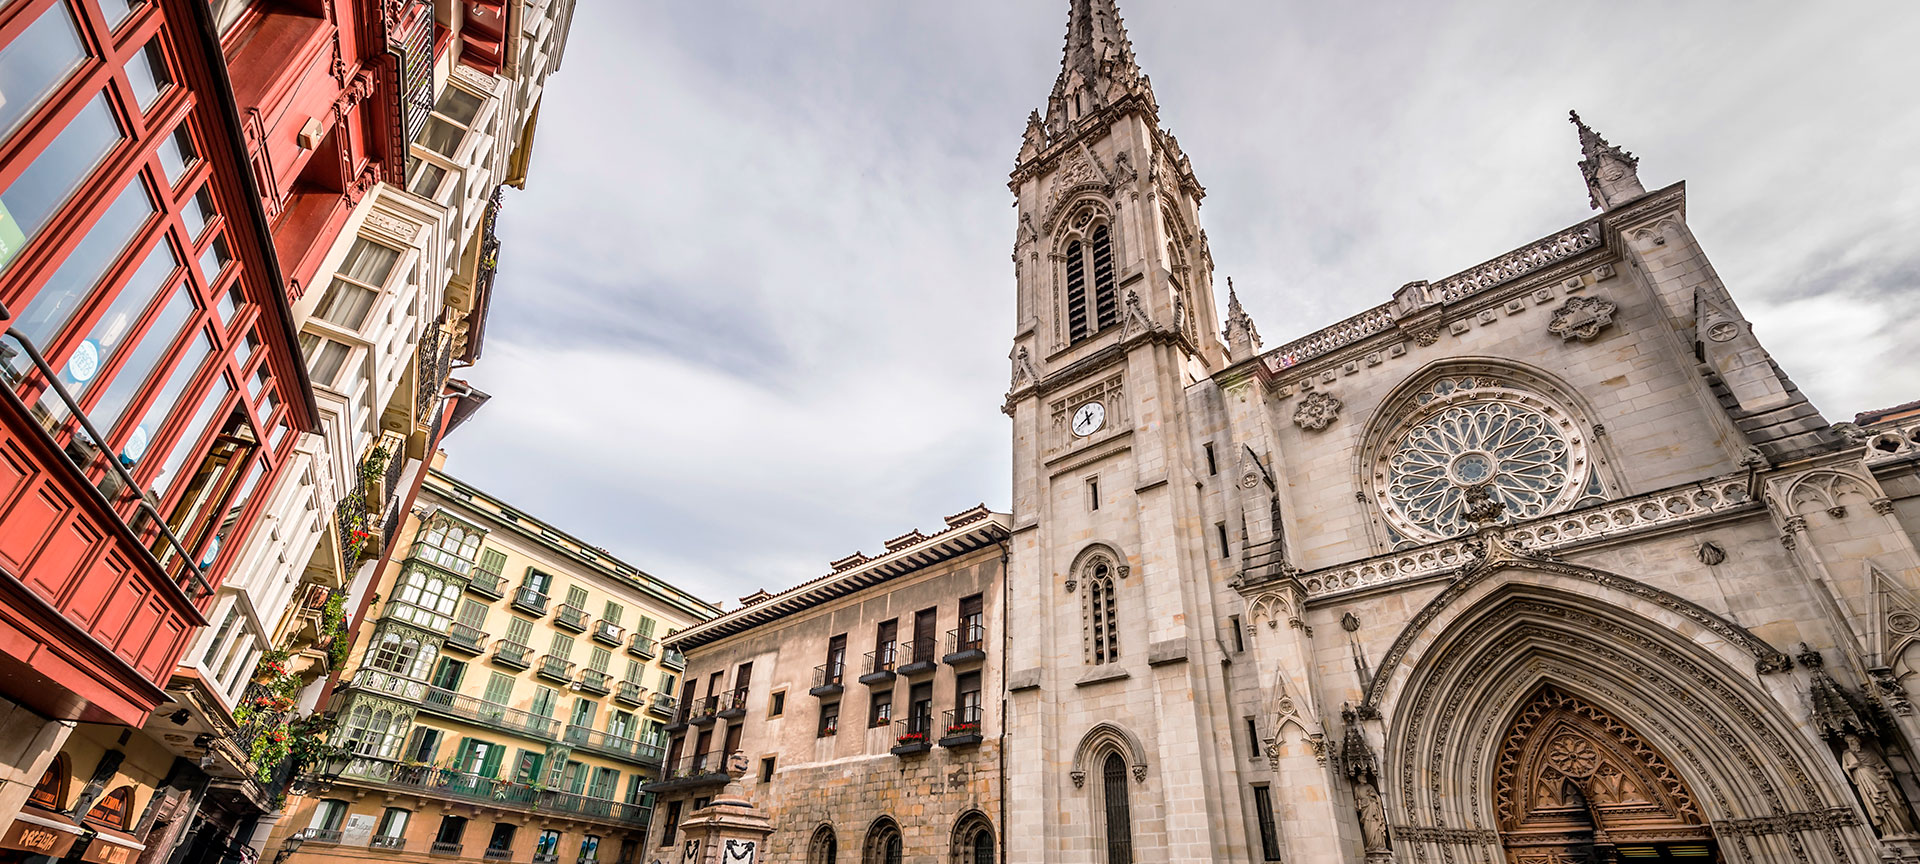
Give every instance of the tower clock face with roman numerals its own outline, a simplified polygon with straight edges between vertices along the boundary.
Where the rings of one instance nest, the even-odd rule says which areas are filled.
[[[1104,405],[1098,401],[1091,401],[1080,406],[1074,413],[1071,428],[1075,436],[1086,437],[1103,428],[1106,412]]]

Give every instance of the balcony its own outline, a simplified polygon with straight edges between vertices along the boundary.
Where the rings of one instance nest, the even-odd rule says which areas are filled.
[[[579,691],[594,695],[606,696],[611,690],[611,678],[607,673],[592,669],[581,670],[576,686]]]
[[[588,614],[584,608],[564,603],[556,607],[553,622],[555,626],[574,632],[584,632],[587,628]]]
[[[978,615],[963,620],[961,628],[947,632],[947,652],[942,659],[944,663],[955,666],[980,662],[985,659],[985,638],[984,627]]]
[[[642,791],[655,793],[676,789],[687,789],[709,786],[722,786],[730,780],[724,769],[725,758],[719,753],[703,753],[681,759],[673,764],[663,767],[658,778],[642,787]]]
[[[844,672],[844,664],[837,662],[815,667],[813,684],[809,691],[810,695],[817,697],[824,697],[837,695],[843,692]]]
[[[470,580],[465,587],[467,591],[491,600],[501,600],[504,596],[504,581],[500,574],[487,571],[476,568],[470,572]]]
[[[946,749],[977,746],[982,740],[982,710],[979,704],[943,712],[944,733],[938,743]]]
[[[358,669],[348,685],[354,689],[394,696],[409,702],[416,702],[424,697],[430,685],[424,681],[370,667]]]
[[[674,715],[678,700],[671,693],[654,693],[647,706],[647,710],[659,716],[670,717]]]
[[[865,655],[867,672],[859,677],[859,683],[870,686],[892,682],[896,675],[895,667],[897,659],[897,652],[895,643],[887,643],[879,649]]]
[[[547,680],[564,685],[569,685],[573,683],[572,673],[573,663],[552,654],[545,654],[540,657],[538,665],[535,671],[536,675]]]
[[[419,704],[422,711],[481,725],[516,734],[552,741],[557,739],[561,724],[556,720],[433,686],[427,690]]]
[[[404,851],[407,839],[403,836],[375,836],[369,839],[369,848],[377,850],[394,851]]]
[[[684,654],[676,648],[666,648],[660,662],[662,666],[677,672],[685,670],[686,662]]]
[[[674,733],[686,729],[690,723],[691,715],[690,706],[682,704],[663,727],[663,731],[667,733]]]
[[[518,670],[526,670],[530,664],[531,648],[528,646],[503,639],[496,642],[494,652],[490,658],[495,664]]]
[[[645,693],[639,684],[629,681],[620,681],[615,687],[613,698],[616,703],[637,707],[641,706],[646,702]]]
[[[556,853],[536,853],[531,858],[532,864],[558,864],[560,856]]]
[[[484,652],[487,636],[485,632],[466,624],[456,622],[451,626],[444,647],[472,656],[476,656]]]
[[[739,687],[722,696],[720,709],[717,713],[718,717],[732,722],[743,718],[746,714],[748,699],[748,687]]]
[[[898,723],[904,729],[897,737],[896,744],[891,750],[893,755],[903,757],[923,754],[931,750],[931,712],[929,707],[922,710],[911,712],[908,718]]]
[[[550,790],[540,790],[531,785],[439,768],[429,765],[404,765],[391,760],[359,756],[352,759],[342,776],[342,781],[375,786],[408,794],[473,801],[489,806],[533,813],[561,813],[602,821],[633,825],[644,824],[650,812],[639,805]],[[724,783],[727,777],[722,773],[719,781]]]
[[[565,741],[579,749],[635,764],[651,767],[658,767],[663,757],[663,748],[657,745],[580,726],[570,725],[566,727]]]
[[[305,843],[340,844],[344,831],[310,828],[304,833]]]
[[[602,619],[595,622],[591,636],[594,640],[610,646],[618,646],[623,642],[625,634],[624,628],[606,620]]]
[[[645,659],[650,659],[656,655],[658,648],[658,643],[650,637],[640,634],[634,634],[628,642],[626,651],[630,654]]]
[[[512,850],[509,848],[502,848],[489,846],[483,853],[484,860],[497,861],[510,861],[512,857]]]
[[[430,848],[430,854],[436,855],[460,857],[463,844],[456,842],[450,842],[434,840]]]
[[[908,660],[895,670],[902,676],[912,677],[931,673],[937,668],[936,657],[937,642],[930,638],[906,643],[900,646],[899,653]]]
[[[720,709],[721,697],[717,696],[709,696],[699,702],[692,713],[689,722],[698,726],[710,725],[715,722]]]
[[[514,608],[538,616],[544,616],[547,610],[549,599],[545,593],[525,585],[515,588],[510,605]]]

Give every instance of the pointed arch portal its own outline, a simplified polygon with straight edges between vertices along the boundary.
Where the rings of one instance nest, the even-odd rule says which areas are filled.
[[[1515,714],[1500,745],[1494,794],[1498,828],[1509,864],[1552,864],[1593,861],[1714,861],[1712,835],[1683,779],[1644,738],[1604,710],[1551,684],[1542,684]]]

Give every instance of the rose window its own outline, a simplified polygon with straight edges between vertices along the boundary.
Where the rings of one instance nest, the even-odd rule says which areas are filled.
[[[1566,414],[1534,395],[1506,389],[1487,379],[1443,379],[1417,399],[1421,411],[1392,438],[1380,471],[1378,495],[1398,541],[1429,540],[1457,535],[1475,527],[1466,514],[1466,490],[1484,485],[1494,500],[1503,504],[1503,520],[1526,519],[1569,506],[1585,494],[1598,494],[1597,480],[1590,477],[1582,442]]]

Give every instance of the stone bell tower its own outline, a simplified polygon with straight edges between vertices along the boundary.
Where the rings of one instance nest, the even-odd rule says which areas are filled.
[[[1216,623],[1225,619],[1224,529],[1204,517],[1197,485],[1207,460],[1188,413],[1189,391],[1227,363],[1213,297],[1211,256],[1197,214],[1204,192],[1173,135],[1160,126],[1151,82],[1141,73],[1113,0],[1072,0],[1061,69],[1043,110],[1030,114],[1010,183],[1018,212],[1014,256],[1018,300],[1010,388],[1003,408],[1014,424],[1013,533],[1009,558],[1007,836],[1010,861],[1106,861],[1113,843],[1129,843],[1143,861],[1207,861],[1223,850],[1247,849],[1233,758],[1213,742],[1231,740]]]

